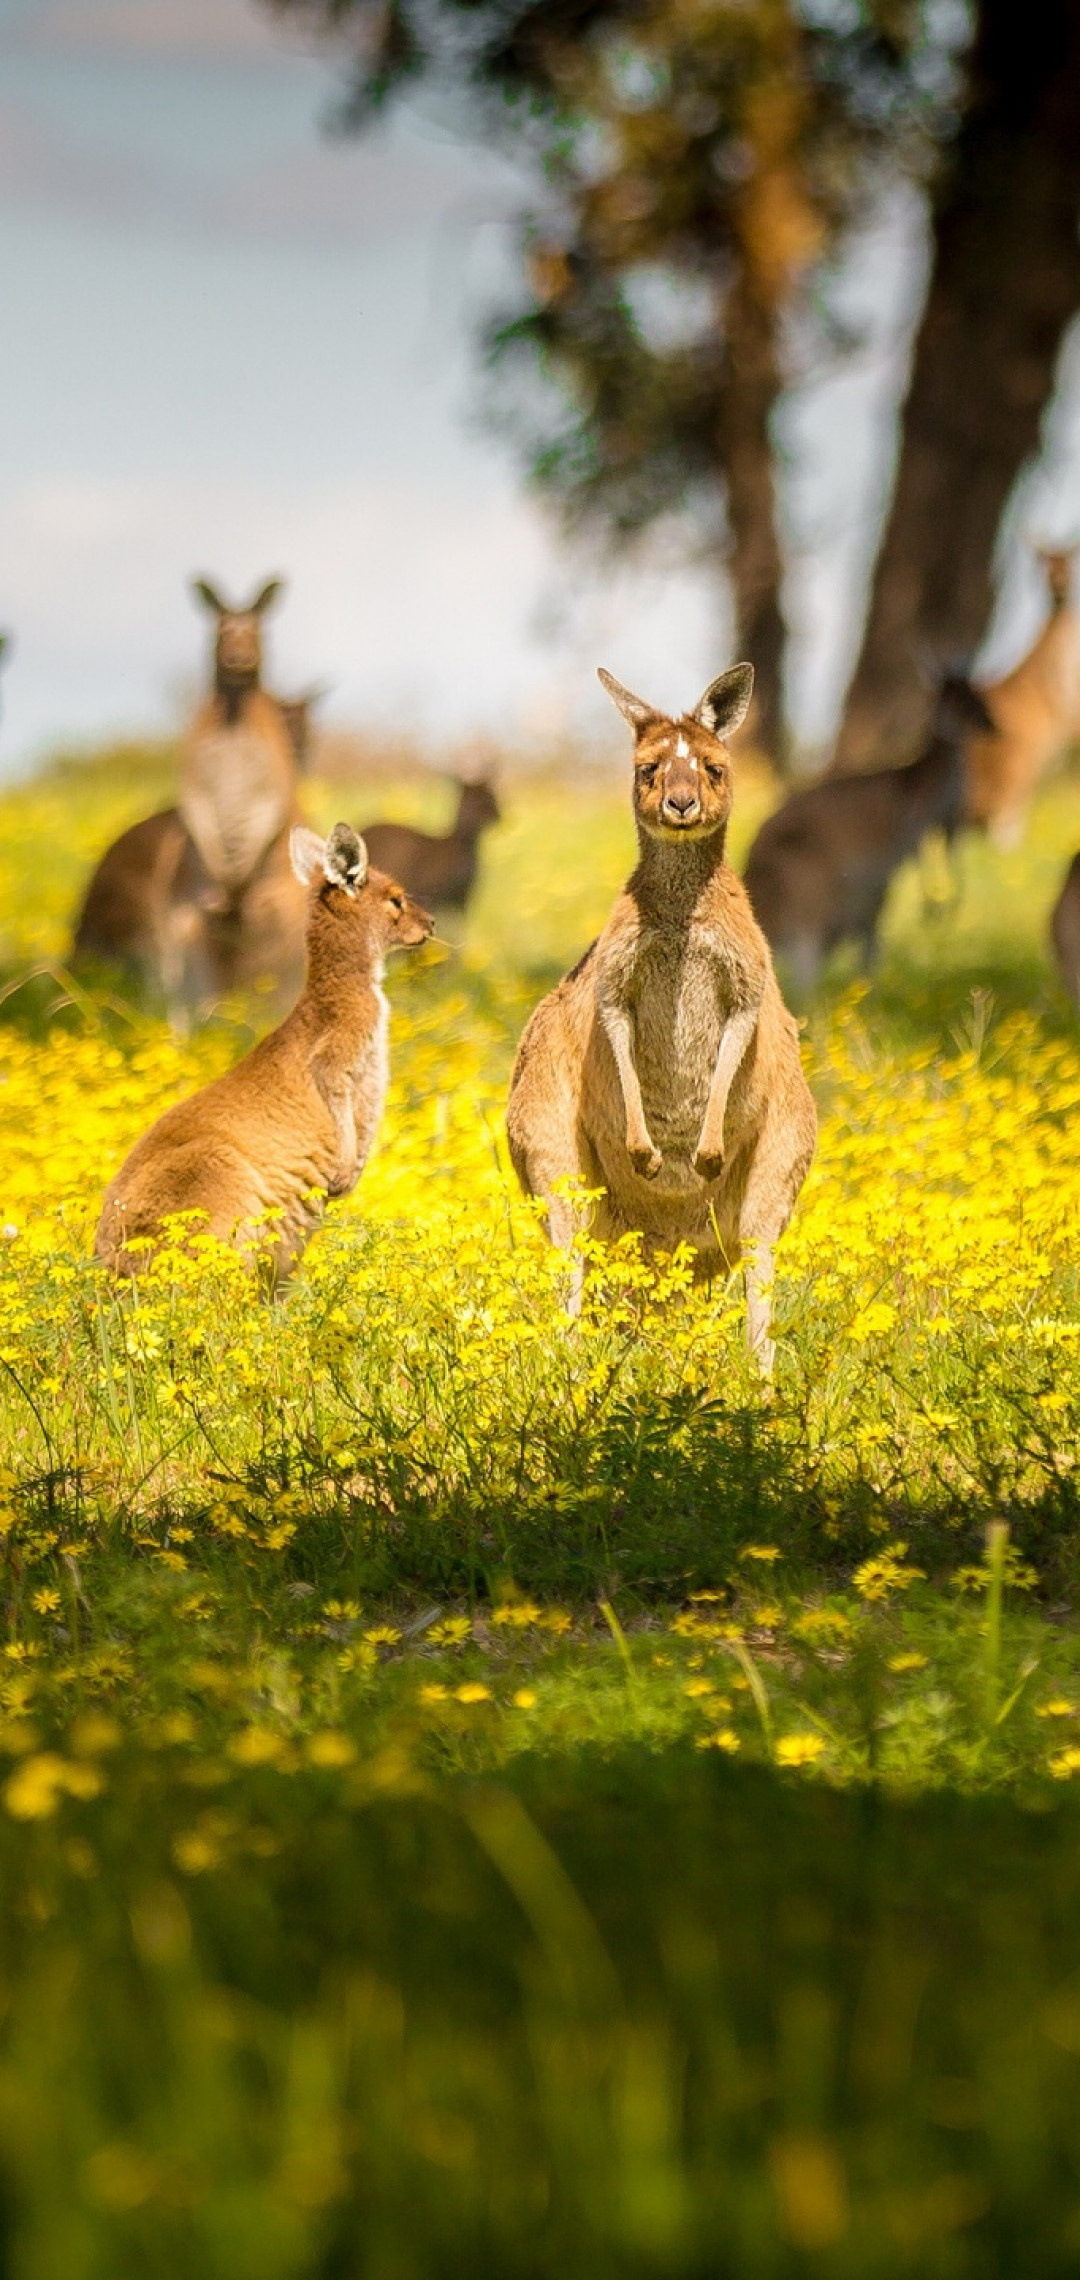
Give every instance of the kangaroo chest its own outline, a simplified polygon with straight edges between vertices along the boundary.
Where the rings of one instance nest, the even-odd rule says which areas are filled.
[[[212,878],[227,886],[236,886],[251,876],[268,845],[282,828],[288,813],[290,788],[282,761],[256,728],[243,722],[204,734],[187,754],[180,806],[183,819]]]
[[[692,928],[684,937],[657,932],[642,935],[634,957],[629,994],[637,1070],[650,1131],[657,1145],[663,1148],[695,1147],[724,1028],[741,997],[738,967],[702,930]]]
[[[330,1192],[343,1193],[354,1185],[366,1161],[383,1113],[389,1077],[389,1005],[382,987],[373,988],[375,1018],[346,1067],[338,1071],[325,1094],[336,1131],[338,1161]]]

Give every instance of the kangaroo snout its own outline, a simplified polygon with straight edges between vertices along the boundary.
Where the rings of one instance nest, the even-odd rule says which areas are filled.
[[[701,802],[696,790],[691,786],[669,787],[665,793],[661,810],[663,818],[679,827],[696,820],[701,816]]]
[[[434,931],[435,921],[431,914],[410,900],[399,924],[399,938],[404,947],[418,946],[431,937]]]

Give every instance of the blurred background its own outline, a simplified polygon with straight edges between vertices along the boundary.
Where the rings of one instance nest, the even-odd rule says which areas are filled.
[[[290,580],[273,636],[276,685],[327,681],[329,723],[417,737],[433,755],[474,731],[534,749],[565,734],[611,734],[592,668],[601,660],[660,702],[683,703],[737,649],[759,668],[759,737],[782,766],[825,758],[839,723],[843,765],[905,756],[922,732],[925,699],[912,661],[922,648],[999,672],[1029,647],[1047,603],[1030,542],[1066,544],[1080,533],[1080,14],[1065,0],[715,0],[357,0],[0,0],[0,236],[5,284],[0,620],[18,639],[5,685],[0,767],[13,772],[58,744],[171,732],[202,670],[204,637],[184,589],[196,569],[239,591],[276,569]]]

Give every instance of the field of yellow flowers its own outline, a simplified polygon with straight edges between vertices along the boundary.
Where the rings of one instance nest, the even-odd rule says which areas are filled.
[[[699,1919],[658,1907],[659,2011],[616,1994],[598,1861],[564,1865],[603,1794],[615,1849],[631,1791],[694,1887],[718,1797],[748,1861],[809,1860],[856,1839],[860,1793],[893,1799],[886,1881],[917,1855],[935,1888],[953,1849],[933,1801],[950,1798],[972,1863],[1011,1813],[1027,1847],[1069,1828],[1079,1767],[1080,1031],[1046,964],[1046,913],[1080,829],[1080,788],[1054,785],[1017,855],[965,848],[958,902],[939,856],[899,882],[874,983],[838,976],[805,1021],[805,1056],[822,1118],[818,1158],[779,1258],[777,1389],[766,1401],[744,1357],[739,1289],[695,1292],[679,1259],[650,1270],[632,1252],[593,1259],[581,1324],[568,1328],[561,1272],[509,1177],[501,1110],[516,1037],[533,1002],[595,932],[632,855],[626,784],[601,771],[571,798],[555,777],[512,781],[466,929],[393,973],[392,1093],[380,1145],[354,1197],[334,1207],[285,1298],[260,1302],[233,1256],[208,1244],[162,1257],[135,1296],[111,1289],[88,1256],[102,1189],[134,1138],[162,1108],[232,1060],[258,1028],[259,1005],[231,1005],[193,1039],[65,970],[71,918],[91,860],[167,788],[168,755],[132,753],[60,767],[0,798],[0,1856],[8,1882],[8,1960],[53,2025],[111,1970],[117,2026],[80,2029],[80,2090],[49,2152],[34,2133],[29,1995],[0,2054],[0,2181],[10,2178],[21,2273],[145,2273],[169,2231],[169,2273],[287,2274],[719,2271],[700,2246],[714,2220],[744,2243],[731,2271],[909,2272],[912,2242],[944,2273],[1011,2269],[964,2259],[994,2198],[985,2178],[1007,2157],[991,2129],[981,2161],[863,2191],[827,2117],[879,2058],[851,2056],[830,2011],[847,1885],[779,1921],[777,1952],[807,1948],[806,2010],[770,2022],[833,2087],[770,2100],[754,2071],[716,2114],[752,2113],[738,2192],[718,2152],[704,2183],[683,2140],[682,2035],[736,2036]],[[490,1918],[492,1976],[532,1990],[496,2065],[486,2012],[428,2017],[411,2059],[405,1980],[430,1936],[434,1906],[446,1987],[463,1985],[472,1934]],[[923,1970],[924,1949],[877,1923],[862,1967],[887,2047],[890,1973]],[[346,1890],[364,1893],[374,1945],[340,2002],[318,1959],[345,1953]],[[1014,1932],[1008,1969],[1041,1985],[1068,1933],[1048,1921]],[[379,795],[311,787],[312,820],[368,816]],[[360,2109],[380,2140],[394,2191],[356,2169]],[[334,2227],[364,2209],[368,2261],[349,2262]],[[160,2077],[139,2039],[145,2001],[171,2054]],[[768,793],[752,775],[739,808],[737,854]],[[435,818],[437,794],[405,785],[397,809]],[[1075,1996],[1049,2051],[1080,2053]],[[505,1908],[524,1921],[541,1962],[518,1960]],[[126,1892],[122,1957],[108,1928],[117,1889]],[[413,2261],[399,2242],[401,2208],[418,2211]],[[930,2065],[966,2082],[963,2053]]]

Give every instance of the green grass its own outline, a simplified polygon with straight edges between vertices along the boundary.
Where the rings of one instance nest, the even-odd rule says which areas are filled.
[[[815,1260],[784,1284],[778,1395],[765,1407],[742,1358],[735,1306],[621,1294],[571,1339],[527,1227],[500,1198],[498,1107],[523,1016],[601,922],[633,852],[622,782],[514,783],[454,956],[395,974],[398,1090],[381,1155],[276,1314],[219,1279],[133,1320],[82,1260],[86,1218],[125,1123],[232,1056],[258,1025],[259,1006],[231,1006],[192,1048],[173,1049],[143,1007],[68,988],[64,936],[89,862],[124,824],[169,797],[169,754],[72,763],[0,801],[4,1211],[29,1218],[3,1285],[0,1605],[0,2265],[21,2279],[438,2280],[444,2275],[966,2276],[1068,2273],[1080,2252],[1079,1558],[1075,1465],[1077,1276],[1055,1220],[1053,1274],[1002,1318],[974,1303],[935,1341],[920,1292],[874,1276],[830,1296]],[[842,957],[807,1022],[819,1106],[837,1119],[811,1208],[822,1231],[856,1176],[896,1184],[896,1165],[858,1171],[890,1123],[925,1136],[997,1084],[1032,1164],[1032,1209],[1053,1182],[1075,1182],[1069,1109],[1024,1105],[1024,1054],[1060,1050],[1063,1100],[1074,1083],[1075,1020],[1046,962],[1046,914],[1080,831],[1080,789],[1067,777],[1049,789],[1016,856],[968,845],[959,908],[929,916],[914,868],[897,881],[873,986],[854,994]],[[373,815],[385,788],[311,787],[316,818]],[[405,784],[386,803],[438,824],[445,789]],[[885,1292],[894,1322],[853,1338],[849,1317]],[[768,793],[751,781],[738,808],[738,854]],[[976,1199],[994,1211],[994,1154]],[[498,1343],[519,1319],[532,1343]]]

